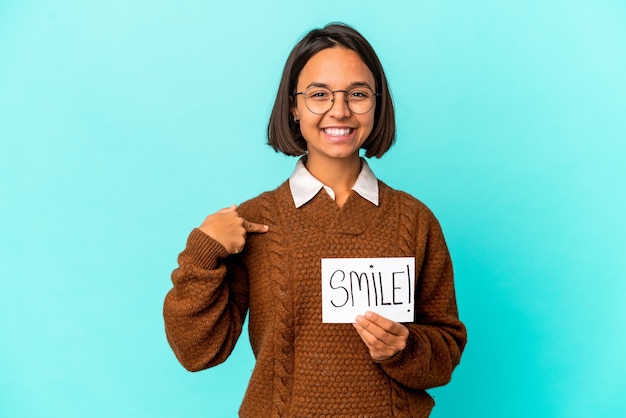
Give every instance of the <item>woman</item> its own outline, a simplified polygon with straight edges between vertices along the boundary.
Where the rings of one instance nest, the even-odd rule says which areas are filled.
[[[383,69],[372,47],[357,31],[343,24],[333,24],[311,32],[298,43],[287,60],[268,128],[269,144],[277,151],[300,157],[292,177],[277,188],[239,206],[231,206],[207,217],[200,227],[191,232],[185,250],[179,255],[179,267],[172,273],[173,288],[165,298],[164,311],[167,339],[180,362],[191,371],[201,370],[224,362],[236,344],[249,309],[249,335],[256,362],[240,411],[241,417],[428,417],[434,404],[426,389],[448,383],[466,342],[466,330],[458,318],[450,257],[438,221],[421,202],[378,181],[359,152],[363,148],[367,157],[381,157],[393,144],[395,133],[393,106]],[[369,311],[357,316],[353,325],[321,323],[320,262],[321,258],[415,257],[415,320],[404,325]]]

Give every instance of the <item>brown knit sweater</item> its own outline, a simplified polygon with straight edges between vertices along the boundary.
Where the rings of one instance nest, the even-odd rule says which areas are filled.
[[[394,190],[380,182],[380,207],[374,205],[353,192],[341,209],[322,189],[310,202],[296,210],[286,181],[279,187],[241,205],[237,211],[249,221],[270,225],[269,233],[249,235],[243,254],[229,256],[221,245],[197,229],[190,234],[185,250],[179,256],[179,266],[172,274],[173,287],[165,298],[164,313],[167,338],[178,359],[188,370],[195,371],[214,366],[226,360],[236,344],[249,309],[249,335],[256,362],[239,415],[248,418],[273,417],[428,417],[434,402],[424,389],[446,384],[459,360],[466,341],[466,330],[458,318],[450,257],[438,222],[426,207],[408,194]],[[320,259],[327,257],[391,257],[410,256],[416,259],[415,322],[407,325],[410,333],[406,348],[395,356],[381,363],[372,360],[365,345],[351,324],[322,324]]]

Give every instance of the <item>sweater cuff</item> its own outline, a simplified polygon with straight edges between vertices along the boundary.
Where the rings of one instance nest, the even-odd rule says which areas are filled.
[[[213,269],[217,267],[219,260],[225,258],[229,255],[226,249],[218,242],[197,228],[195,228],[189,235],[186,248],[184,252],[192,264],[203,269]]]

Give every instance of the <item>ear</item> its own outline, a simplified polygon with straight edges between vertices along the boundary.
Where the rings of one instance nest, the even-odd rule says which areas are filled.
[[[300,117],[298,109],[296,104],[294,103],[291,107],[290,112],[294,120],[299,121]]]

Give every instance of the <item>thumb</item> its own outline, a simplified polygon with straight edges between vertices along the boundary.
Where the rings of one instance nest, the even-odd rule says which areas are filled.
[[[216,213],[227,213],[235,211],[237,209],[237,205],[236,204],[232,204],[230,207],[221,209]]]

